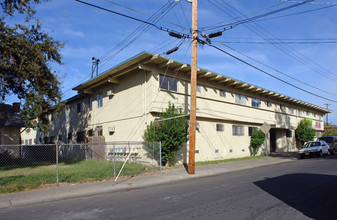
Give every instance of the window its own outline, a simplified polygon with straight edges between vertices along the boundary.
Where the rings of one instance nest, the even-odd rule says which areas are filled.
[[[196,122],[195,129],[196,127],[196,131],[200,131],[200,127],[199,122]]]
[[[159,82],[160,88],[173,91],[177,91],[177,87],[178,79],[173,78],[171,77],[160,75],[159,78]]]
[[[292,136],[292,131],[290,130],[286,130],[286,136],[287,138],[291,138]]]
[[[72,133],[70,131],[68,134],[68,141],[71,141],[72,139]]]
[[[307,110],[306,115],[309,116],[309,111],[308,112]]]
[[[81,111],[81,103],[78,103],[77,106],[77,113],[80,113]]]
[[[32,145],[32,139],[29,139],[29,145]]]
[[[291,107],[289,107],[289,112],[290,114],[294,114],[294,109]]]
[[[81,132],[77,132],[76,137],[77,144],[78,143],[84,143],[85,141],[85,132],[83,131],[79,131]]]
[[[282,104],[280,104],[280,107],[281,111],[284,111],[285,109],[284,105]]]
[[[235,97],[235,103],[237,104],[246,105],[246,97],[244,95],[236,94]]]
[[[273,104],[269,101],[267,101],[267,107],[271,107],[272,105]]]
[[[243,136],[244,134],[244,127],[239,125],[233,125],[232,128],[232,132],[233,136]]]
[[[298,116],[301,116],[302,114],[301,110],[298,109]]]
[[[222,124],[216,124],[216,130],[218,131],[222,131],[220,132],[224,131],[224,125]]]
[[[226,91],[224,90],[220,90],[220,96],[222,97],[226,97]]]
[[[260,99],[254,98],[252,98],[252,106],[255,107],[259,108],[261,104],[261,103]]]
[[[89,109],[91,112],[92,108],[92,104],[93,100],[92,96],[90,97],[89,98]]]
[[[58,137],[58,141],[62,141],[62,135],[59,135]]]
[[[97,126],[97,136],[103,136],[103,131],[102,126]]]
[[[314,117],[316,117],[316,113],[314,113]]]
[[[199,84],[197,84],[196,90],[197,92],[201,92],[201,85]]]
[[[87,131],[88,135],[89,136],[93,136],[93,130],[91,129]]]
[[[251,136],[253,132],[253,131],[259,129],[256,127],[249,127],[249,136]]]
[[[101,94],[97,94],[97,108],[99,108],[103,106],[103,95]]]

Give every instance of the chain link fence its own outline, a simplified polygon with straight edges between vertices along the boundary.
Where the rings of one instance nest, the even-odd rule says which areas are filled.
[[[133,142],[106,142],[104,143],[66,144],[21,145],[0,145],[0,186],[10,183],[14,184],[28,177],[31,179],[39,179],[39,184],[50,184],[64,182],[69,183],[111,179],[117,179],[120,175],[124,176],[128,176],[146,172],[161,171],[161,143]]]

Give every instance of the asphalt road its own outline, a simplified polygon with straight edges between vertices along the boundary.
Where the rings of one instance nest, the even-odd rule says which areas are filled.
[[[172,183],[147,188],[106,194],[87,197],[83,197],[25,206],[9,208],[0,210],[0,219],[126,219],[288,219],[337,219],[337,155],[321,158],[314,158],[236,172],[215,176]]]

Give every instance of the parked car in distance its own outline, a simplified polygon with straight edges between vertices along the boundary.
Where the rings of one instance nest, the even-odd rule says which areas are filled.
[[[326,142],[329,145],[330,149],[329,148],[330,154],[337,154],[337,136],[322,136],[317,139],[317,141],[321,140]]]
[[[299,150],[299,155],[300,159],[302,159],[306,156],[310,156],[309,157],[313,156],[317,156],[321,157],[324,155],[330,155],[329,146],[325,141],[313,141],[311,142],[307,142],[302,149]]]

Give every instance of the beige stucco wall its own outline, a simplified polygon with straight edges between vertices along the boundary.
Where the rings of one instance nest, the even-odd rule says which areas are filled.
[[[76,142],[76,132],[85,131],[88,136],[88,130],[92,129],[95,136],[97,127],[102,125],[105,142],[120,141],[142,141],[142,137],[145,127],[153,120],[157,113],[165,110],[170,102],[183,109],[188,113],[190,100],[190,91],[189,76],[185,73],[170,70],[166,72],[166,68],[158,68],[150,65],[147,70],[139,69],[130,72],[118,78],[119,83],[106,83],[91,89],[91,94],[86,94],[81,98],[75,99],[68,103],[68,107],[54,120],[50,135],[57,137],[61,135],[62,142],[66,143],[68,133],[72,133],[72,142]],[[206,78],[200,78],[201,91],[197,93],[197,120],[199,124],[199,129],[196,133],[196,157],[196,161],[214,160],[250,156],[249,146],[250,140],[248,133],[249,127],[255,127],[260,128],[265,121],[271,128],[277,128],[276,139],[277,151],[288,151],[295,150],[295,136],[294,131],[300,121],[306,117],[313,119],[313,126],[319,130],[324,130],[322,114],[318,112],[308,112],[302,107],[287,104],[275,99],[266,99],[261,95],[253,95],[261,100],[261,106],[257,108],[251,106],[252,94],[239,88],[233,87],[227,87],[211,82]],[[159,74],[178,78],[178,91],[170,91],[159,89]],[[244,136],[232,136],[232,125],[239,125],[244,127]],[[246,95],[246,105],[235,104],[235,94]],[[96,97],[98,93],[103,94],[103,106],[98,109]],[[77,113],[77,104],[85,101],[86,107],[85,111]],[[224,124],[224,132],[216,131],[216,123]],[[220,97],[220,89],[226,90],[226,97]],[[93,99],[91,112],[89,108],[89,99],[90,95]],[[286,130],[292,130],[292,137],[286,137]],[[188,153],[181,150],[182,158],[187,158]],[[267,101],[271,101],[273,106],[267,107]],[[115,95],[106,95],[110,89]],[[279,109],[281,104],[285,106],[284,110]],[[266,143],[270,145],[269,134]],[[24,134],[26,139],[31,134]],[[261,153],[266,147],[262,146]],[[298,114],[301,109],[301,115]],[[293,108],[292,112],[289,107]]]

